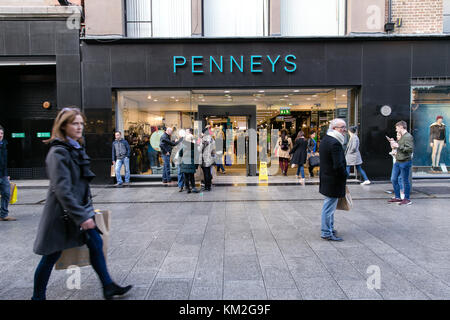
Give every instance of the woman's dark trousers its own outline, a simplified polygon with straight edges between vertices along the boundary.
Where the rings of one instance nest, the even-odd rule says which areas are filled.
[[[112,281],[108,272],[105,259],[103,252],[103,241],[100,235],[96,229],[90,229],[86,231],[87,233],[87,241],[86,243],[89,249],[91,263],[101,282],[102,282],[103,287],[113,282]],[[63,252],[59,251],[48,255],[44,255],[41,260],[36,269],[34,279],[34,290],[32,300],[46,300],[46,289],[53,267]]]

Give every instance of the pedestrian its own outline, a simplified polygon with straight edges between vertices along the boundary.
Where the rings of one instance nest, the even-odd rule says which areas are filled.
[[[367,185],[371,183],[367,176],[367,175],[361,166],[363,162],[359,149],[360,144],[359,139],[357,135],[357,126],[351,126],[348,131],[350,138],[347,144],[346,151],[345,156],[346,154],[347,171],[349,175],[351,166],[356,166],[356,170],[361,174],[364,180],[360,185]]]
[[[215,142],[212,137],[212,133],[209,125],[202,130],[202,136],[200,145],[198,150],[201,155],[201,166],[204,176],[204,184],[205,182],[204,189],[206,191],[211,191],[212,179],[211,167],[215,162],[216,153],[215,148]]]
[[[287,172],[289,164],[290,152],[293,148],[292,139],[288,136],[287,132],[284,128],[281,132],[280,137],[279,137],[277,142],[278,152],[279,162],[283,176],[287,176]]]
[[[398,181],[400,188],[400,198],[403,200],[405,196],[402,179],[401,175],[398,176]],[[397,148],[393,148],[391,145],[391,152],[389,152],[393,159],[393,166],[394,166],[396,161],[395,156],[395,155],[397,152]],[[396,135],[396,141],[398,142],[400,139],[402,134],[398,133]],[[391,172],[391,180],[392,182],[392,177],[393,169]],[[392,198],[393,199],[395,198],[395,194]]]
[[[160,147],[163,160],[163,170],[162,181],[164,185],[170,183],[171,179],[170,166],[171,168],[171,159],[170,159],[173,147],[177,145],[184,139],[182,138],[178,139],[180,140],[172,141],[171,136],[173,132],[173,128],[169,127],[164,131],[166,132],[161,136],[160,143]]]
[[[400,139],[396,141],[392,138],[387,138],[390,142],[391,148],[396,148],[395,158],[396,162],[393,166],[391,177],[391,181],[393,185],[395,196],[395,198],[389,200],[388,203],[397,203],[401,205],[411,205],[410,194],[411,185],[410,178],[410,172],[412,165],[412,156],[414,149],[414,138],[407,130],[407,123],[404,121],[400,121],[395,124],[396,132],[400,135]],[[401,188],[398,179],[401,175],[405,196],[403,200],[401,199],[400,190]]]
[[[179,144],[178,146],[174,148],[177,148],[175,157],[174,157],[173,161],[177,167],[177,183],[179,190],[179,192],[182,192],[185,184],[184,175],[182,171],[181,170],[181,157],[180,150],[181,152],[181,147]],[[184,137],[189,131],[189,129],[185,130],[181,129],[179,131],[179,135],[180,137]]]
[[[308,156],[307,154],[308,166],[308,170],[311,178],[314,177],[314,168],[318,166],[319,166],[318,161],[314,162],[315,161],[310,161],[308,160],[312,157],[318,157],[313,159],[319,159],[319,154],[317,151],[317,143],[315,139],[316,137],[316,132],[313,130],[311,133],[307,143],[307,148]]]
[[[132,286],[122,287],[113,282],[108,272],[103,250],[103,243],[94,219],[95,215],[89,183],[96,175],[90,170],[90,159],[84,150],[83,131],[86,120],[84,115],[76,108],[64,108],[58,114],[54,122],[51,139],[44,141],[51,146],[46,158],[47,172],[50,182],[44,209],[41,217],[33,250],[37,254],[43,256],[36,269],[34,277],[34,288],[32,300],[45,300],[47,286],[53,267],[65,249],[87,245],[89,249],[90,261],[102,284],[104,299],[110,299],[118,295],[122,295],[129,291]]]
[[[291,151],[290,150],[290,155],[292,155],[291,161],[292,167],[298,166],[296,176],[297,179],[300,179],[300,183],[305,186],[305,179],[304,166],[306,162],[307,156],[307,142],[305,139],[303,131],[300,130],[297,135],[294,145]],[[299,177],[301,173],[301,178]]]
[[[115,131],[115,140],[112,145],[112,163],[115,167],[115,172],[117,183],[114,185],[122,188],[123,182],[121,175],[121,170],[123,164],[125,167],[125,181],[124,185],[130,185],[130,161],[131,149],[129,144],[127,140],[123,139],[120,131]]]
[[[190,129],[186,132],[186,136],[182,144],[180,151],[180,155],[181,163],[180,165],[181,171],[184,176],[184,183],[188,194],[189,193],[193,192],[197,193],[200,191],[196,188],[194,175],[197,169],[198,165],[199,164],[195,164],[195,145],[194,138],[192,134],[192,129]]]
[[[8,175],[7,164],[7,142],[4,138],[4,128],[0,125],[0,188],[1,202],[0,221],[15,221],[18,219],[8,216],[9,212],[8,207],[11,195],[11,191],[10,178]]]
[[[339,198],[345,197],[346,191],[346,182],[348,174],[346,168],[346,162],[343,147],[345,140],[346,122],[341,119],[333,119],[330,123],[328,133],[321,139],[320,152],[320,179],[319,188],[320,192],[325,198],[322,210],[321,237],[326,240],[335,241],[342,241],[343,239],[337,236],[337,232],[334,228],[334,216]]]

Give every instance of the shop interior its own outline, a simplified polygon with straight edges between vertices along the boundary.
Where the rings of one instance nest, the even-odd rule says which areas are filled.
[[[358,123],[358,117],[355,106],[356,90],[349,88],[292,88],[288,89],[239,89],[176,91],[136,90],[117,91],[117,103],[115,112],[116,130],[123,132],[132,149],[130,161],[131,175],[162,175],[162,161],[159,150],[159,141],[164,129],[169,126],[175,128],[172,139],[177,139],[180,129],[194,128],[194,134],[198,134],[201,126],[207,123],[212,127],[215,136],[221,135],[223,141],[223,153],[219,153],[227,175],[247,175],[248,160],[248,118],[244,116],[228,116],[220,115],[199,119],[197,113],[199,105],[216,106],[226,106],[232,108],[251,105],[256,107],[258,143],[258,168],[260,159],[267,160],[272,156],[271,133],[285,129],[294,142],[297,132],[302,130],[308,139],[312,131],[317,132],[316,139],[318,143],[326,132],[330,120],[336,117],[343,118],[351,123]],[[232,139],[234,143],[226,142],[227,130],[232,130]],[[264,142],[260,141],[261,132],[266,137]],[[176,167],[172,166],[172,174],[176,175]]]

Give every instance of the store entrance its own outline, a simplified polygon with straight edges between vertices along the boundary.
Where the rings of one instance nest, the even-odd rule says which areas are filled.
[[[252,105],[236,106],[230,107],[220,106],[198,105],[198,115],[197,120],[202,122],[202,128],[210,124],[216,143],[217,165],[223,164],[223,168],[227,175],[242,176],[256,176],[256,152],[257,148],[256,129],[256,106]]]

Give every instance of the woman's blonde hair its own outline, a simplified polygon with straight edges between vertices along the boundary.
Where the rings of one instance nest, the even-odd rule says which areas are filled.
[[[73,122],[76,116],[81,116],[86,123],[86,118],[84,114],[80,110],[79,108],[73,107],[68,107],[62,109],[55,118],[52,130],[51,138],[43,142],[49,143],[56,139],[58,139],[67,142],[66,132],[65,127],[66,129],[67,124]],[[81,138],[77,141],[81,144],[84,144],[83,138]]]

